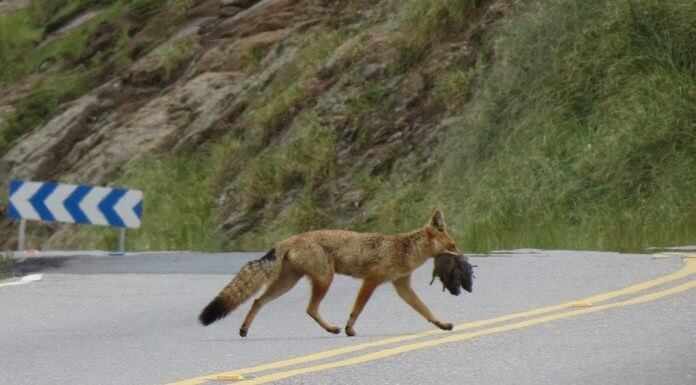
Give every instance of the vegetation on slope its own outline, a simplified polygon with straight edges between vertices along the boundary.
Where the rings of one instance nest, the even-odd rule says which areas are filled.
[[[149,156],[119,179],[119,184],[142,188],[146,193],[146,225],[129,239],[135,249],[262,249],[291,233],[334,226],[367,231],[398,232],[421,226],[436,207],[443,208],[450,231],[462,249],[472,252],[521,247],[626,250],[642,250],[646,247],[693,243],[696,236],[696,55],[696,4],[688,0],[610,0],[596,1],[548,0],[511,7],[503,1],[410,0],[406,1],[358,2],[343,11],[340,21],[299,28],[290,37],[274,47],[255,46],[246,54],[250,70],[260,72],[276,61],[287,60],[282,69],[248,99],[224,132],[192,150],[166,151]],[[67,243],[102,248],[115,246],[116,233],[103,229],[82,229]],[[36,39],[30,29],[21,40],[3,44],[26,48]],[[159,6],[175,7],[174,2],[159,2]],[[176,2],[185,11],[193,4]]]
[[[504,31],[495,49],[498,58],[460,120],[449,131],[440,183],[451,187],[441,199],[446,202],[451,222],[469,248],[480,250],[505,247],[584,248],[618,250],[640,250],[649,246],[693,243],[696,232],[696,29],[696,3],[689,1],[634,0],[590,2],[546,1],[513,19]],[[452,187],[448,180],[460,181]]]
[[[645,0],[592,2],[546,1],[530,9],[522,9],[502,30],[499,39],[489,48],[496,59],[485,73],[482,56],[477,64],[456,64],[433,75],[433,97],[440,97],[448,109],[448,140],[434,151],[442,167],[431,175],[419,176],[407,167],[386,180],[376,181],[366,175],[360,176],[373,192],[363,214],[350,223],[353,228],[374,231],[398,232],[421,225],[434,206],[445,208],[452,232],[466,250],[477,251],[519,247],[642,250],[649,246],[693,243],[696,225],[696,77],[696,6],[690,1],[665,2]],[[457,8],[463,2],[406,2],[401,14],[408,26],[418,26],[413,40],[406,42],[398,33],[395,41],[401,54],[399,62],[410,68],[426,57],[434,41],[418,42],[418,36],[433,36],[444,40],[452,27],[451,19],[465,25],[467,9]],[[249,243],[236,243],[244,247],[257,248],[288,233],[331,225],[332,221],[315,218],[317,213],[331,209],[311,204],[298,211],[310,220],[288,224],[284,218],[272,218]],[[470,97],[469,88],[478,73],[483,73],[478,90]],[[367,99],[362,113],[380,108],[379,101]],[[368,85],[365,93],[380,93]],[[261,170],[272,170],[271,166],[260,163]],[[288,218],[303,218],[295,212]]]
[[[0,155],[21,137],[43,123],[64,104],[81,96],[121,70],[173,30],[181,18],[182,9],[192,6],[194,2],[183,0],[121,0],[116,2],[101,0],[62,0],[49,2],[31,2],[29,8],[0,15],[0,87],[28,82],[32,89],[20,97],[13,105],[14,109],[0,126]],[[81,14],[91,10],[96,16],[73,28],[60,33],[71,21]],[[146,28],[144,41],[135,41],[133,37],[151,21],[154,25]],[[153,18],[163,5],[168,14],[163,17]]]
[[[126,173],[119,181],[119,185],[143,190],[146,197],[145,206],[148,215],[144,215],[142,227],[137,230],[127,230],[127,241],[129,250],[199,250],[214,251],[223,249],[224,241],[221,235],[216,229],[213,194],[205,178],[207,165],[201,160],[194,157],[180,156],[144,157],[134,169]],[[107,248],[116,249],[118,242],[118,232],[112,228],[83,226],[74,237],[62,241],[63,244],[74,248],[101,249]]]

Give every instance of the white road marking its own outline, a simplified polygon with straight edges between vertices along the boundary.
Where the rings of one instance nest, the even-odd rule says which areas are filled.
[[[9,286],[16,286],[38,281],[42,280],[42,274],[32,274],[23,277],[18,281],[14,281],[10,282],[0,283],[0,287]]]

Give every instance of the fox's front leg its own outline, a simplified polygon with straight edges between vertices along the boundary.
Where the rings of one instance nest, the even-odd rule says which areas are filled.
[[[420,299],[412,288],[410,283],[411,275],[408,275],[400,278],[392,282],[399,296],[414,309],[427,319],[427,320],[443,330],[452,330],[454,326],[450,323],[441,321],[437,319]]]
[[[355,331],[353,327],[358,317],[375,289],[382,282],[366,279],[365,279],[361,287],[355,302],[354,307],[346,324],[345,331],[348,336],[355,336]]]

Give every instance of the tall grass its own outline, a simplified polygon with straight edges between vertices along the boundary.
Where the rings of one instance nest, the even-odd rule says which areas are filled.
[[[20,55],[39,41],[41,37],[41,32],[31,25],[29,13],[25,10],[21,10],[5,14],[0,14],[0,63],[5,63],[9,62],[16,59]],[[0,70],[4,66],[0,64]]]
[[[14,83],[32,73],[50,68],[54,64],[62,60],[70,62],[78,58],[88,44],[96,26],[101,22],[112,18],[122,10],[123,6],[121,2],[116,2],[99,15],[86,23],[71,31],[61,38],[41,46],[36,46],[43,38],[81,12],[92,6],[108,2],[93,0],[84,0],[71,2],[62,0],[44,4],[34,1],[26,11],[19,11],[6,17],[0,16],[0,49],[0,64],[0,84]],[[2,40],[10,40],[14,43],[3,45]]]
[[[449,130],[439,189],[459,236],[474,250],[523,246],[631,250],[640,250],[647,246],[689,243],[696,239],[696,52],[696,3],[691,1],[627,0],[588,1],[555,0],[538,3],[531,11],[519,14],[506,28],[496,48],[499,57],[470,106],[466,108],[462,122]]]
[[[237,210],[251,212],[265,206],[272,207],[268,212],[269,218],[264,218],[267,222],[259,226],[231,241],[230,245],[237,248],[248,249],[263,247],[291,234],[327,226],[331,220],[327,212],[330,208],[324,207],[326,202],[318,202],[317,192],[323,183],[335,176],[335,162],[336,134],[320,122],[315,114],[304,110],[294,120],[288,131],[288,137],[284,143],[270,146],[255,157],[250,167],[244,170],[237,181],[239,200]]]
[[[359,230],[397,232],[421,226],[436,207],[444,208],[451,233],[467,251],[522,247],[625,250],[643,250],[648,246],[664,246],[694,242],[696,228],[696,139],[695,34],[696,7],[690,2],[633,1],[611,0],[579,3],[568,0],[551,0],[517,10],[492,48],[483,47],[495,57],[490,67],[481,56],[474,67],[451,66],[433,75],[433,97],[447,108],[448,135],[445,143],[433,152],[441,165],[438,175],[420,176],[408,173],[418,165],[402,166],[385,180],[375,180],[365,173],[352,172],[353,184],[359,186],[369,198],[348,227]],[[430,1],[403,1],[394,40],[402,70],[411,71],[437,44],[466,31],[477,2]],[[231,244],[251,249],[297,231],[335,224],[315,213],[339,214],[308,192],[273,217],[263,218],[257,230],[239,236]],[[251,178],[242,180],[249,197],[279,199],[284,195],[281,180],[286,159],[275,150],[258,157]],[[372,83],[364,85],[347,105],[349,114],[367,116],[379,108]],[[402,34],[404,25],[409,25],[408,34]],[[288,218],[298,218],[299,226]]]
[[[260,177],[250,183],[259,183],[259,188],[268,184],[269,178],[262,176],[274,172],[278,160],[273,149],[269,149],[272,139],[281,131],[290,127],[297,115],[301,115],[304,105],[303,95],[315,79],[315,75],[322,64],[338,45],[347,38],[345,33],[322,28],[313,28],[298,36],[294,36],[293,40],[282,47],[276,47],[275,60],[284,61],[270,81],[256,93],[248,98],[249,105],[239,118],[238,131],[224,140],[212,144],[211,148],[214,180],[221,190],[226,183],[237,178],[247,166],[252,165],[243,173],[255,172]],[[263,195],[259,195],[258,199],[265,199]]]
[[[399,65],[407,68],[417,63],[423,59],[433,46],[444,39],[467,30],[473,18],[471,16],[477,6],[482,4],[483,0],[433,0],[427,1],[417,0],[400,1],[398,14],[399,32],[394,37],[393,42],[399,53]]]
[[[144,193],[143,212],[143,220],[141,228],[127,230],[127,250],[187,250],[218,251],[223,248],[223,239],[217,228],[215,205],[215,199],[206,170],[208,166],[201,158],[185,155],[163,155],[145,157],[117,183],[122,187],[141,189]],[[117,231],[112,228],[92,227],[81,227],[71,241],[77,248],[115,249],[117,245]]]

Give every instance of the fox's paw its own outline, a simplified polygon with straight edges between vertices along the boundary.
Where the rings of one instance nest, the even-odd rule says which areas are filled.
[[[325,329],[327,330],[327,331],[333,334],[339,334],[341,332],[341,328],[337,326],[331,326]]]
[[[240,328],[239,335],[242,337],[246,337],[248,333],[248,330],[245,328]]]
[[[440,329],[449,331],[453,330],[453,323],[441,322],[437,321],[439,322],[435,322],[435,325]]]
[[[351,337],[356,335],[356,333],[353,327],[349,326],[346,326],[345,331],[347,336]]]

